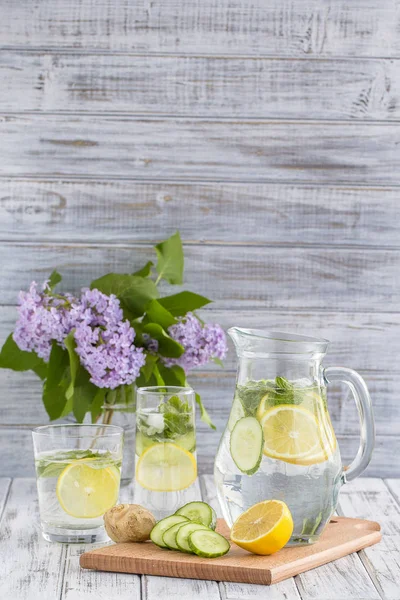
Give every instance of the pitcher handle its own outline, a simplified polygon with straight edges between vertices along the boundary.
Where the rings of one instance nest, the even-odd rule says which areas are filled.
[[[323,370],[323,376],[328,384],[334,381],[338,381],[346,383],[349,387],[353,395],[358,410],[361,430],[360,435],[360,444],[356,456],[350,465],[344,468],[343,478],[345,482],[349,482],[359,476],[366,468],[370,462],[375,442],[375,429],[373,412],[370,395],[366,384],[363,378],[355,371],[351,369],[342,367],[328,367]]]

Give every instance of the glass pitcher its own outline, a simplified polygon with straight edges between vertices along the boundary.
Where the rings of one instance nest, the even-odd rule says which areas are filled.
[[[327,349],[328,341],[304,336],[233,327],[227,332],[234,342],[239,360],[236,388],[231,412],[217,452],[214,472],[219,502],[226,521],[230,527],[238,516],[257,502],[269,499],[277,499],[285,502],[292,513],[294,528],[289,545],[312,543],[318,539],[335,510],[341,485],[361,474],[369,463],[374,445],[374,422],[369,392],[362,377],[351,369],[336,367],[323,368],[321,364]],[[337,442],[328,411],[326,387],[333,380],[347,383],[354,397],[360,415],[361,437],[359,451],[350,466],[343,467]]]

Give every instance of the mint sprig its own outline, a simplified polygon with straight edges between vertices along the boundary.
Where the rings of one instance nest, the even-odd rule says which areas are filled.
[[[145,436],[157,442],[175,439],[193,430],[193,410],[187,401],[183,401],[177,396],[173,396],[166,402],[159,403],[158,412],[163,417],[159,427],[155,427],[153,423],[154,419],[149,423],[148,417],[152,414],[139,414],[138,421],[138,428]]]
[[[297,386],[282,376],[278,376],[273,380],[253,380],[249,381],[244,385],[238,385],[236,389],[236,394],[240,401],[244,409],[246,416],[256,416],[257,409],[262,399],[265,397],[266,407],[272,407],[284,404],[298,405],[307,402],[311,403],[311,409],[317,395],[321,400],[326,410],[326,400],[325,396],[317,386],[307,386],[303,387]]]

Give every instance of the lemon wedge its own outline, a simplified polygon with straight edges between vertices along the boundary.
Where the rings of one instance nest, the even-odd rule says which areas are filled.
[[[286,404],[282,404],[267,410],[261,420],[265,440],[263,452],[266,456],[294,464],[307,465],[325,461],[332,452],[334,436],[333,430],[327,432],[328,428],[321,425],[312,412],[300,406]]]
[[[233,525],[231,531],[231,540],[239,546],[253,553],[263,555],[273,554],[285,546],[291,537],[293,530],[293,521],[289,508],[284,502],[276,500],[268,500],[256,504],[240,515]]]
[[[120,472],[116,467],[96,468],[90,466],[90,460],[84,461],[80,460],[68,465],[59,476],[56,487],[56,494],[59,502],[63,510],[68,514],[76,518],[95,518],[103,515],[106,511],[117,503],[119,490],[120,478]]]
[[[167,442],[165,443],[157,443],[143,452],[137,464],[136,471],[136,479],[139,484],[146,489],[153,491],[178,491],[188,487],[197,479],[197,466],[195,458],[190,452],[175,444]]]

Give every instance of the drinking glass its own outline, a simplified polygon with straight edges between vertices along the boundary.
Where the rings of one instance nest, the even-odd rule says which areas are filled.
[[[188,502],[200,499],[197,484],[197,471],[194,390],[188,387],[165,386],[138,387],[137,394],[136,433],[136,454],[135,458],[136,470],[134,501],[146,507],[159,519],[169,515]]]
[[[123,428],[111,425],[89,425],[68,424],[64,425],[51,425],[35,428],[32,433],[34,449],[40,516],[43,537],[48,541],[57,542],[87,542],[91,543],[108,540],[103,524],[103,514],[117,503],[119,491],[123,448]]]

